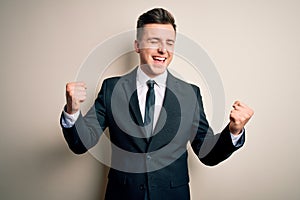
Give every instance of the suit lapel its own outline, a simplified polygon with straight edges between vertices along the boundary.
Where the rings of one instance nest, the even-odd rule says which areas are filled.
[[[163,102],[163,107],[160,114],[156,125],[154,131],[154,135],[152,138],[148,148],[148,151],[155,151],[169,143],[175,136],[176,135],[181,118],[181,111],[179,102],[177,97],[178,85],[177,79],[174,77],[168,72],[167,84],[166,87],[165,96]]]
[[[135,123],[140,126],[143,126],[143,122],[142,117],[140,110],[138,99],[137,93],[136,89],[133,94],[131,96],[129,102],[129,107],[131,116]]]
[[[137,93],[136,84],[136,78],[137,68],[130,73],[124,76],[123,79],[123,84],[122,84],[124,91],[126,95],[126,99],[128,100],[129,104],[129,108],[131,116],[134,121],[137,125],[142,125],[143,123],[142,117],[140,111],[140,110]]]
[[[165,123],[167,116],[165,115],[169,114],[165,112],[169,111],[167,112],[172,112],[172,102],[173,102],[172,98],[174,97],[174,91],[176,94],[176,92],[178,88],[177,81],[175,77],[173,77],[168,71],[168,76],[167,81],[165,94],[163,102],[163,107],[160,114],[159,115],[156,126],[155,125],[154,133],[158,133],[156,132],[160,130]],[[175,93],[175,97],[176,95]]]
[[[137,68],[130,73],[124,76],[123,86],[126,96],[127,99],[129,103],[129,111],[132,119],[137,126],[137,131],[139,132],[138,134],[140,138],[135,138],[135,141],[141,145],[142,145],[141,148],[145,150],[146,148],[145,144],[146,145],[149,141],[145,138],[146,134],[145,129],[142,127],[144,126],[142,116],[140,110],[137,92],[136,83],[136,78]],[[140,144],[141,140],[143,144]]]

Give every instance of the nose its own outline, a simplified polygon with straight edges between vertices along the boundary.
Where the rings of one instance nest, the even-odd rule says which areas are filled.
[[[166,53],[167,51],[165,44],[161,43],[158,49],[158,52],[162,54]]]

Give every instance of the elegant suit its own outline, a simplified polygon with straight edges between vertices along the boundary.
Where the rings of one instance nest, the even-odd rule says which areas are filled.
[[[177,199],[181,200],[190,199],[186,144],[190,141],[193,150],[205,165],[215,165],[229,157],[235,151],[243,145],[245,138],[244,134],[238,142],[239,147],[233,146],[228,126],[219,134],[214,135],[208,123],[204,112],[199,88],[193,85],[184,82],[176,78],[168,72],[167,85],[162,110],[151,138],[145,138],[145,132],[139,106],[136,89],[136,69],[124,76],[106,79],[103,84],[93,107],[83,118],[81,114],[72,128],[63,128],[64,136],[71,150],[77,154],[84,153],[98,142],[103,130],[108,127],[112,144],[112,158],[106,194],[106,200],[143,200],[146,191],[150,200],[172,200]]]

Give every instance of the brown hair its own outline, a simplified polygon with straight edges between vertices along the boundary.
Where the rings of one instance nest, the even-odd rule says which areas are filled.
[[[137,38],[139,38],[140,33],[139,29],[143,28],[145,24],[171,24],[176,32],[176,27],[175,20],[172,14],[166,10],[162,8],[155,8],[151,10],[150,10],[145,13],[144,13],[138,18],[137,25],[137,30],[138,28],[137,34]]]

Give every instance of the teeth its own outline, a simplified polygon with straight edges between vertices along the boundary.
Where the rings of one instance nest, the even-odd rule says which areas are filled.
[[[163,61],[167,58],[160,57],[152,57],[156,60]]]

